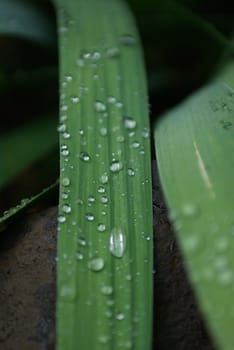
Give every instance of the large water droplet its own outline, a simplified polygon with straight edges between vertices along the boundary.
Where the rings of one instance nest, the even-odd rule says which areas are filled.
[[[75,96],[72,96],[70,99],[72,103],[78,103],[79,101],[79,97]]]
[[[69,154],[69,151],[67,146],[66,145],[62,145],[61,148],[61,155],[66,156],[70,155]]]
[[[99,186],[97,191],[100,193],[104,193],[105,192],[105,188],[103,186]]]
[[[100,257],[95,257],[91,259],[88,263],[88,268],[93,271],[96,272],[101,271],[104,267],[104,260]]]
[[[126,247],[126,239],[124,234],[120,228],[113,228],[111,232],[109,244],[109,247],[111,254],[118,258],[122,258],[124,255]]]

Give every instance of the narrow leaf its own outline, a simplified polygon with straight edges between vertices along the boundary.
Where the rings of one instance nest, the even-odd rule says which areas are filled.
[[[162,116],[155,129],[155,143],[161,182],[175,228],[177,232],[180,244],[185,257],[189,275],[197,293],[198,300],[208,325],[213,335],[221,349],[229,350],[233,349],[234,339],[233,331],[234,311],[233,297],[234,279],[234,193],[233,189],[234,169],[234,114],[234,90],[224,83],[220,82],[214,82],[190,97],[180,105]]]
[[[149,131],[145,77],[139,40],[131,15],[122,2],[70,0],[57,0],[56,4],[58,16],[58,28],[60,39],[60,117],[62,133],[60,139],[61,169],[59,231],[58,242],[57,313],[57,337],[58,349],[131,349],[151,349],[152,293],[152,218]]]
[[[10,208],[11,209],[6,210],[0,218],[0,232],[5,230],[7,227],[9,223],[10,223],[21,215],[27,210],[40,202],[46,200],[44,199],[49,197],[48,196],[58,188],[58,181],[46,188],[36,195],[29,198],[26,198],[22,199],[20,203],[14,207]]]

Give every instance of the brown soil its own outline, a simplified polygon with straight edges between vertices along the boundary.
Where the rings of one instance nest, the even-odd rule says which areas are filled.
[[[56,226],[57,208],[50,208],[39,213],[30,214],[21,221],[11,226],[1,234],[0,244],[0,350],[54,350],[55,316],[55,284]],[[157,174],[154,166],[153,177],[153,198],[155,245],[155,309],[154,342],[153,349],[162,350],[214,350],[206,331],[184,269],[183,262],[175,240],[175,236],[167,218],[167,212],[160,188]]]

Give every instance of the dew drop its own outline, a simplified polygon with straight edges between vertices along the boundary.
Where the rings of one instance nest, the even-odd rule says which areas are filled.
[[[97,191],[100,193],[104,193],[105,192],[105,188],[103,186],[99,186]]]
[[[78,103],[79,101],[79,97],[75,96],[72,96],[70,99],[72,103]]]
[[[71,211],[71,206],[67,204],[65,204],[65,206],[64,204],[62,208],[63,212],[68,213],[72,212]]]
[[[109,96],[107,99],[108,102],[112,104],[115,103],[116,103],[116,98],[112,96]]]
[[[120,52],[118,48],[116,47],[111,47],[113,48],[109,48],[106,52],[106,57],[109,58],[115,58],[119,56],[120,54]]]
[[[199,211],[197,206],[191,203],[186,203],[182,208],[182,214],[186,217],[193,217],[197,215]]]
[[[123,319],[124,321],[125,315],[123,313],[120,313],[116,314],[116,320],[122,321]]]
[[[100,52],[96,51],[92,54],[92,59],[95,61],[99,60],[101,57],[101,56]]]
[[[133,120],[135,119],[129,117],[125,117],[124,120],[124,125],[126,129],[135,129],[136,127],[136,120]]]
[[[61,155],[66,156],[70,155],[69,154],[69,151],[67,146],[66,145],[62,145],[61,148]]]
[[[141,133],[141,136],[144,138],[148,138],[149,136],[149,130],[146,128],[144,128]]]
[[[115,173],[116,173],[123,169],[123,163],[119,161],[115,160],[111,163],[110,168],[110,170]]]
[[[64,177],[62,180],[62,185],[65,186],[69,186],[70,184],[70,179],[68,177]]]
[[[106,107],[104,103],[100,101],[96,101],[95,104],[95,110],[98,112],[102,112],[106,111]]]
[[[131,168],[128,168],[127,173],[129,176],[134,176],[135,175],[135,171]]]
[[[121,44],[123,44],[125,46],[132,46],[136,44],[136,38],[130,34],[125,34],[121,36],[120,39]]]
[[[94,203],[95,201],[95,197],[93,196],[89,196],[88,199],[89,204],[90,203]]]
[[[79,67],[83,67],[84,65],[84,60],[82,59],[77,59],[76,61],[76,65]]]
[[[83,254],[79,252],[77,252],[76,255],[77,260],[83,260]]]
[[[62,124],[58,126],[57,131],[60,133],[62,133],[66,131],[66,125],[64,124]]]
[[[103,173],[100,178],[100,182],[103,184],[109,183],[108,182],[108,174],[107,173]]]
[[[109,201],[108,200],[107,196],[102,196],[101,199],[101,203],[105,204]]]
[[[87,245],[85,244],[87,244],[85,239],[83,237],[79,237],[77,240],[78,244],[83,247]]]
[[[60,223],[64,223],[66,221],[66,217],[62,215],[59,215],[58,218],[58,222]]]
[[[101,290],[102,294],[107,295],[111,295],[113,292],[113,287],[108,285],[103,285],[105,286],[102,286]]]
[[[62,135],[64,139],[69,139],[71,137],[70,133],[64,132]]]
[[[101,136],[106,136],[107,134],[107,128],[103,127],[99,129],[99,131]]]
[[[93,214],[91,213],[87,213],[85,216],[88,221],[94,221],[95,218]]]
[[[90,157],[88,153],[84,152],[81,152],[80,155],[80,159],[85,162],[89,162],[90,161]]]
[[[138,141],[134,141],[131,145],[132,148],[139,148],[140,147],[140,143]]]
[[[104,232],[106,229],[106,225],[102,223],[99,223],[97,227],[97,230],[100,232]]]
[[[96,272],[101,271],[104,267],[104,260],[100,257],[95,257],[91,259],[88,263],[88,268],[93,271]]]
[[[111,232],[109,244],[109,248],[112,255],[118,258],[122,258],[124,255],[124,254],[126,247],[126,239],[121,229],[117,228],[113,228]]]

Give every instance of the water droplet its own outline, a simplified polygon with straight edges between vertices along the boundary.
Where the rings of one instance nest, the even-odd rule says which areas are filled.
[[[100,52],[96,51],[92,54],[92,59],[95,61],[99,60],[101,57],[101,56]]]
[[[189,250],[187,251],[192,251],[196,249],[198,247],[199,241],[199,236],[194,234],[192,235],[188,233],[187,232],[187,236],[184,236],[183,241],[185,249]]]
[[[111,254],[118,258],[122,258],[124,255],[124,254],[126,247],[126,239],[121,229],[117,228],[113,228],[111,232],[109,244],[109,247]]]
[[[124,124],[125,128],[130,129],[135,129],[136,127],[136,120],[133,120],[135,119],[129,117],[125,117],[124,120]]]
[[[106,107],[104,103],[100,101],[96,101],[95,104],[95,110],[98,112],[102,112],[106,111]]]
[[[68,74],[69,75],[65,75],[65,79],[67,82],[71,82],[73,80],[72,75]]]
[[[83,260],[83,254],[79,252],[77,252],[76,255],[77,260]]]
[[[88,199],[89,204],[90,203],[94,203],[95,201],[95,197],[93,196],[89,196]]]
[[[66,145],[62,145],[61,148],[61,155],[66,156],[70,155],[69,154],[69,151],[67,146]]]
[[[61,107],[61,111],[67,111],[68,110],[68,106],[66,105],[62,105]]]
[[[112,96],[109,96],[107,99],[108,102],[113,104],[114,103],[116,102],[116,98]]]
[[[195,204],[189,203],[187,203],[183,205],[182,210],[182,214],[186,217],[193,217],[197,215],[199,211],[197,206]]]
[[[109,201],[108,200],[107,196],[102,196],[101,199],[101,203],[105,204]]]
[[[77,240],[78,244],[83,247],[86,246],[87,243],[86,242],[85,238],[81,237],[80,236]]]
[[[70,179],[68,177],[64,177],[62,180],[62,185],[65,186],[69,186],[70,184]]]
[[[103,186],[99,186],[97,191],[100,193],[104,193],[105,192],[105,188]]]
[[[101,292],[105,295],[111,295],[113,292],[113,287],[108,285],[104,285],[103,287],[102,285]]]
[[[66,131],[66,125],[64,124],[62,124],[58,126],[57,131],[60,133],[62,133]]]
[[[122,321],[123,319],[124,321],[125,315],[123,313],[120,313],[116,314],[116,320]]]
[[[68,194],[64,192],[61,194],[61,198],[64,199],[68,199]]]
[[[108,174],[107,173],[103,173],[100,178],[100,182],[103,184],[109,183],[108,182]]]
[[[111,163],[110,168],[110,170],[115,173],[116,173],[123,169],[123,163],[120,161],[115,160]]]
[[[93,214],[91,213],[87,213],[85,216],[88,221],[94,221],[95,218]]]
[[[144,128],[141,133],[141,136],[144,138],[148,138],[149,136],[149,130],[146,128]]]
[[[102,126],[99,130],[101,136],[106,136],[107,134],[107,128],[103,127]]]
[[[99,336],[98,340],[101,342],[99,343],[106,344],[109,342],[109,337],[104,335],[100,335],[102,336]]]
[[[77,59],[76,61],[76,65],[79,67],[83,67],[84,65],[84,60],[80,58],[81,59]]]
[[[139,148],[140,147],[140,143],[138,141],[134,141],[131,145],[132,148]]]
[[[75,288],[70,286],[65,285],[61,287],[59,291],[59,294],[61,298],[69,300],[74,300],[74,299],[76,295]]]
[[[58,218],[58,222],[60,223],[64,223],[66,221],[66,217],[62,215],[59,215]]]
[[[65,204],[65,206],[64,204],[62,208],[63,212],[68,213],[72,212],[71,211],[71,206],[67,204]]]
[[[80,128],[79,133],[82,137],[84,135],[84,131],[85,130],[81,129]]]
[[[88,263],[88,268],[93,271],[96,272],[101,271],[104,267],[104,260],[100,257],[95,257],[91,259]]]
[[[97,227],[97,230],[100,232],[104,232],[106,229],[106,225],[102,223],[99,223]]]
[[[114,48],[109,48],[106,52],[106,57],[109,58],[115,58],[119,56],[120,54],[120,52],[118,48],[116,47],[112,47]]]
[[[131,168],[128,168],[127,173],[129,176],[134,176],[135,175],[135,171]]]
[[[130,34],[125,34],[121,36],[120,39],[121,44],[125,45],[126,46],[132,46],[136,44],[136,38]]]
[[[76,96],[72,96],[70,99],[72,103],[78,103],[80,99],[78,99],[80,98]]]
[[[70,133],[64,132],[62,135],[64,139],[69,139],[71,137]]]
[[[85,162],[89,162],[90,161],[90,157],[88,153],[84,152],[81,152],[80,155],[80,159]]]
[[[123,103],[119,101],[117,102],[116,102],[115,106],[118,108],[122,108],[123,107]]]

